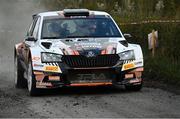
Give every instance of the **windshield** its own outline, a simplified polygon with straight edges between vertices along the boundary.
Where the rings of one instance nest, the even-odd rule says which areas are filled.
[[[110,18],[72,18],[68,19],[64,18],[47,18],[49,19],[44,19],[43,24],[41,38],[44,39],[54,39],[67,38],[86,37],[121,37],[121,35],[119,31],[113,22]]]

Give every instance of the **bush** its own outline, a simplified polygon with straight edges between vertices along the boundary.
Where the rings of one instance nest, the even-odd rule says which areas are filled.
[[[159,79],[173,83],[177,83],[180,84],[180,44],[180,24],[178,23],[151,23],[151,24],[131,25],[126,25],[121,27],[123,32],[129,33],[134,35],[134,41],[128,41],[130,42],[134,42],[139,44],[142,45],[145,62],[145,72],[144,76],[149,78],[156,79],[160,80]],[[159,37],[158,41],[159,43],[159,47],[157,48],[155,53],[155,57],[151,57],[151,51],[148,50],[147,34],[151,32],[152,30],[153,29],[158,30],[159,32]]]

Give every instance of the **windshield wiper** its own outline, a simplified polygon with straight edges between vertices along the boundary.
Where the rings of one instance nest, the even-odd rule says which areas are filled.
[[[42,39],[60,39],[60,37],[42,37]]]
[[[42,39],[58,39],[71,38],[83,38],[96,37],[94,36],[82,35],[84,36],[72,36],[60,37],[42,37]]]
[[[85,38],[90,37],[92,36],[84,35],[82,36],[67,36],[67,38],[80,38],[87,37]]]

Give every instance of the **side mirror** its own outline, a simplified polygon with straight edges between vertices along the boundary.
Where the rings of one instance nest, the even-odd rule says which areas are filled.
[[[29,36],[24,40],[27,41],[37,41],[33,36]]]
[[[126,34],[123,34],[126,39],[131,39],[132,37],[132,35],[130,34],[124,33]]]

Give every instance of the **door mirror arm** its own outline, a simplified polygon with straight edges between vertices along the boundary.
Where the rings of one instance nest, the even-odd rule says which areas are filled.
[[[28,36],[26,39],[25,37],[25,41],[32,41],[36,42],[38,40],[32,36]]]

